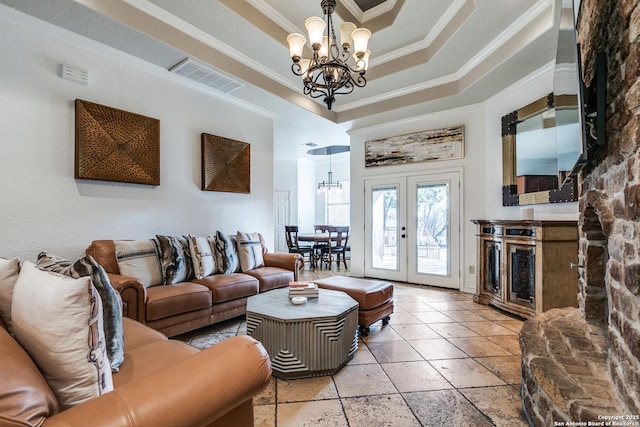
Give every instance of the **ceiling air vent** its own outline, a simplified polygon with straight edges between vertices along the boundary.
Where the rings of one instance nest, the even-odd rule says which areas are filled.
[[[225,93],[229,93],[243,86],[239,81],[230,78],[218,72],[207,66],[192,59],[188,58],[169,69],[169,71],[188,78],[194,81],[214,89]]]

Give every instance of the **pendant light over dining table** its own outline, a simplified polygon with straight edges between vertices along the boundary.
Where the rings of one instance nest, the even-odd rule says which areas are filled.
[[[322,193],[336,189],[334,190],[342,191],[342,183],[339,181],[334,181],[331,163],[331,158],[332,154],[336,154],[350,151],[350,146],[341,146],[336,145],[332,146],[322,147],[306,151],[307,154],[315,156],[322,155],[329,155],[329,166],[328,177],[327,181],[323,180],[317,184],[317,189],[318,193]]]
[[[336,0],[321,0],[321,7],[324,13],[324,19],[316,16],[310,17],[305,20],[305,25],[313,51],[313,56],[309,59],[302,58],[306,39],[304,35],[297,33],[290,34],[287,38],[291,57],[293,61],[292,70],[294,74],[302,77],[304,86],[303,93],[314,98],[324,97],[323,101],[330,111],[335,99],[335,95],[351,93],[355,87],[364,87],[366,83],[365,73],[366,73],[371,52],[366,48],[372,32],[365,28],[358,28],[352,22],[344,22],[339,27],[341,46],[338,45],[332,19],[332,15],[336,6]],[[353,45],[353,53],[350,51]]]

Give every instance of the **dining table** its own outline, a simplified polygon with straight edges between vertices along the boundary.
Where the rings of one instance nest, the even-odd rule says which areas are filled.
[[[332,239],[331,233],[298,233],[298,242],[312,242],[314,249],[312,255],[312,265],[314,266],[318,264],[321,268],[323,261],[330,266],[330,263],[328,259],[323,259],[323,254],[329,257],[331,256],[330,252],[323,251],[324,247],[323,246],[329,247]],[[338,239],[334,234],[333,239],[334,240]]]

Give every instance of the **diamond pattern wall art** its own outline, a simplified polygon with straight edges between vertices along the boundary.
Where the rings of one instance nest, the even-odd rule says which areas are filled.
[[[75,178],[154,185],[160,185],[160,120],[77,99],[75,103]]]
[[[250,194],[250,144],[218,136],[202,133],[201,137],[202,151],[202,182],[201,189],[205,191],[232,192]]]

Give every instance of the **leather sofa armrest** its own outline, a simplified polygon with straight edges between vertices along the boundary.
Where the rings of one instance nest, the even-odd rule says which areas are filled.
[[[300,269],[304,268],[304,261],[303,257],[299,254],[293,253],[264,253],[263,256],[265,266],[270,267],[277,267],[285,269],[294,272],[294,280],[298,281],[298,274]]]
[[[98,427],[122,427],[145,426],[164,427],[187,426],[208,426],[247,401],[263,390],[270,381],[271,367],[269,358],[263,346],[251,337],[245,335],[230,338],[160,371],[123,386],[111,392],[67,410],[47,419],[43,427],[65,427],[87,425]]]
[[[110,281],[113,287],[119,294],[124,305],[126,305],[126,317],[128,317],[143,323],[145,322],[145,315],[146,289],[137,277],[129,276],[125,276],[117,274],[108,273]]]

